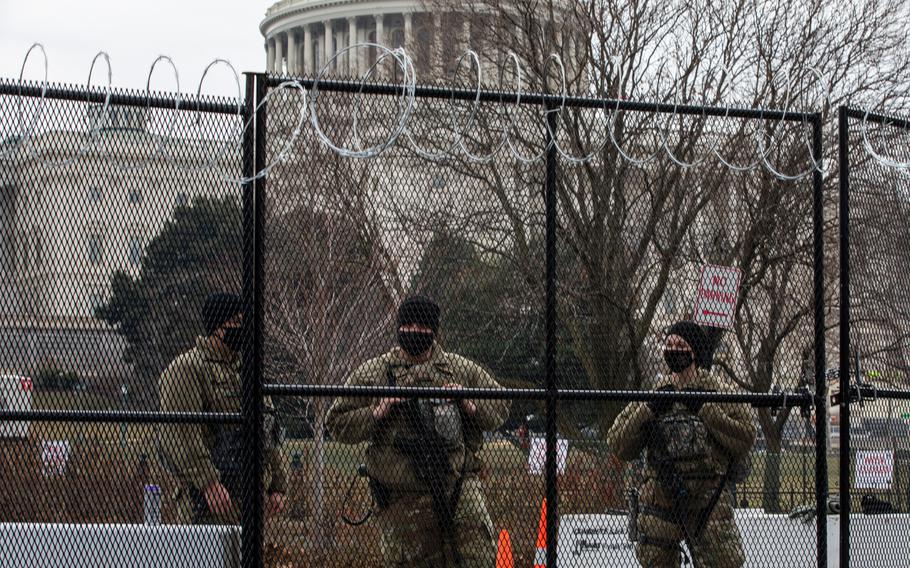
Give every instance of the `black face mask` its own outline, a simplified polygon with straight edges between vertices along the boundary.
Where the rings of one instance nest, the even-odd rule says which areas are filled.
[[[690,351],[674,350],[668,349],[664,351],[664,358],[670,370],[674,373],[679,373],[683,371],[693,364],[693,355]]]
[[[434,334],[432,333],[406,331],[398,331],[398,338],[399,344],[406,353],[412,357],[416,357],[427,352],[432,347],[434,339]]]
[[[231,351],[238,353],[242,345],[243,340],[241,327],[229,327],[224,329],[224,336],[222,340]]]

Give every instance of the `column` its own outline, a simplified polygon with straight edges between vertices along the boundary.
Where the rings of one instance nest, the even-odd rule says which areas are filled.
[[[382,46],[386,46],[384,24],[384,14],[378,14],[374,16],[376,24],[376,43]],[[382,80],[385,78],[381,68],[388,67],[389,62],[387,61],[381,65],[377,65],[372,76],[373,80]],[[376,50],[376,62],[384,55],[379,49]]]
[[[276,51],[275,54],[275,73],[281,75],[284,73],[283,61],[284,57],[284,40],[281,36],[281,34],[277,34],[275,38]]]
[[[333,38],[332,21],[328,20],[324,22],[324,47],[323,66],[327,66],[329,62],[334,55],[333,48]]]
[[[287,32],[288,42],[288,46],[287,61],[288,59],[287,70],[289,75],[298,75],[299,72],[297,60],[298,54],[298,50],[296,33],[296,29],[292,29]]]
[[[554,46],[551,52],[558,54],[562,61],[564,68],[566,68],[568,75],[568,51],[566,47],[566,33],[565,35],[562,25],[554,31]],[[559,84],[558,74],[556,75],[552,75],[547,78],[548,86],[547,88],[557,93],[562,88]]]
[[[416,56],[412,49],[413,41],[413,31],[412,12],[404,12],[404,47],[407,53],[412,57]]]
[[[439,67],[440,72],[444,72],[446,68],[446,62],[443,61],[442,44],[442,21],[441,14],[434,12],[433,15],[433,31],[434,35],[433,44],[433,59]]]
[[[371,48],[360,50],[363,52],[358,55],[358,74],[362,77],[366,72],[369,66],[370,54],[373,50]],[[368,26],[366,26],[360,30],[360,36],[357,40],[361,43],[370,43],[369,37]]]
[[[359,66],[359,61],[360,55],[356,49],[351,49],[348,53],[348,72],[350,76],[354,76],[358,74]],[[356,17],[350,17],[348,20],[348,47],[352,47],[357,44],[358,32],[357,21]]]
[[[314,69],[315,65],[313,59],[313,42],[311,26],[309,23],[303,26],[304,32],[303,40],[304,44],[303,49],[303,61],[300,66],[301,74],[315,73]]]
[[[384,14],[379,14],[374,16],[376,23],[376,43],[385,47],[386,43],[385,39],[384,22]]]
[[[335,49],[336,53],[341,53],[344,49],[346,45],[346,35],[344,29],[335,30],[334,41]],[[347,52],[337,58],[335,67],[341,76],[346,74],[348,56],[347,58]]]
[[[266,43],[267,47],[267,62],[266,71],[271,74],[274,70],[275,60],[275,43],[274,38],[268,38]]]
[[[571,69],[573,74],[580,68],[579,65],[582,57],[587,55],[581,51],[587,49],[581,44],[581,38],[573,32],[570,34],[571,40],[571,52],[570,60],[567,64],[567,68]]]
[[[470,49],[471,49],[471,27],[470,14],[463,14],[462,31],[462,38],[463,46],[462,53]]]

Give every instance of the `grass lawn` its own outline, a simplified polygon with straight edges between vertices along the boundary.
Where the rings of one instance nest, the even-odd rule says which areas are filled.
[[[76,440],[81,439],[113,444],[119,444],[121,439],[121,425],[117,423],[77,423],[55,422],[38,422],[30,424],[30,438],[42,440]],[[97,392],[69,390],[54,390],[34,389],[32,396],[32,404],[34,410],[76,410],[85,411],[120,410],[120,402]],[[155,425],[133,424],[125,427],[126,441],[135,449],[152,449],[151,443],[155,429]]]
[[[69,440],[73,443],[90,442],[108,447],[112,456],[122,451],[118,446],[125,441],[127,447],[123,457],[131,462],[140,454],[155,455],[155,433],[160,430],[165,437],[172,426],[142,425],[127,425],[124,430],[119,423],[81,423],[40,422],[31,424],[29,437],[33,440]],[[780,467],[780,498],[782,510],[787,511],[814,499],[814,485],[815,459],[813,451],[810,447],[806,453],[791,451],[782,453]],[[33,407],[37,409],[60,410],[106,410],[119,408],[119,401],[98,393],[83,391],[45,390],[36,389],[33,393]],[[527,471],[527,454],[506,441],[495,441],[486,444],[480,454],[495,479]],[[332,478],[345,478],[355,472],[358,465],[363,463],[366,444],[350,445],[327,441],[325,446],[327,473]],[[765,452],[753,452],[751,459],[751,471],[746,481],[737,485],[738,492],[749,499],[751,506],[759,506],[764,487],[763,479],[767,458]],[[587,472],[600,468],[606,462],[589,450],[598,443],[588,440],[583,447],[570,443],[569,458],[570,468]],[[284,454],[287,462],[292,463],[296,454],[301,465],[307,465],[312,455],[315,440],[310,439],[290,439],[285,443]],[[839,459],[836,453],[829,453],[827,459],[829,492],[833,495],[837,493]],[[895,482],[906,481],[906,473],[899,472]]]

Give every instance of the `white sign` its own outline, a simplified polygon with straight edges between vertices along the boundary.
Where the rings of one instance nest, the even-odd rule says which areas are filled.
[[[634,543],[628,539],[628,520],[626,515],[564,515],[559,518],[557,541],[558,568],[575,568],[599,566],[638,566],[634,552]]]
[[[738,297],[741,278],[741,271],[736,268],[712,265],[705,265],[702,269],[695,305],[694,316],[694,321],[700,325],[728,329],[733,326]]]
[[[528,470],[530,474],[540,474],[544,473],[546,461],[546,440],[542,437],[534,437],[531,441],[531,445],[528,462]],[[567,439],[558,439],[556,448],[557,452],[557,470],[560,475],[565,473],[569,443]]]
[[[42,447],[42,463],[43,467],[42,472],[45,477],[65,476],[70,450],[69,440],[53,440],[51,441],[44,441]]]
[[[883,451],[857,451],[855,455],[855,477],[854,488],[859,489],[868,489],[891,490],[894,466],[892,449]]]

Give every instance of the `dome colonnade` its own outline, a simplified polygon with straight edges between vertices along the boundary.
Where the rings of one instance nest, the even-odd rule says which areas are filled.
[[[336,54],[348,47],[362,43],[373,43],[393,47],[404,47],[415,59],[419,68],[428,69],[431,62],[445,61],[444,51],[457,49],[462,53],[472,45],[477,49],[477,41],[472,42],[471,33],[472,23],[470,17],[461,17],[456,14],[429,12],[420,1],[283,0],[270,7],[259,28],[266,39],[267,71],[272,74],[313,75],[331,61],[330,71],[337,75],[362,76],[376,60],[375,50],[353,49],[332,61]],[[450,30],[454,27],[461,32],[455,39],[444,46],[443,30]]]

